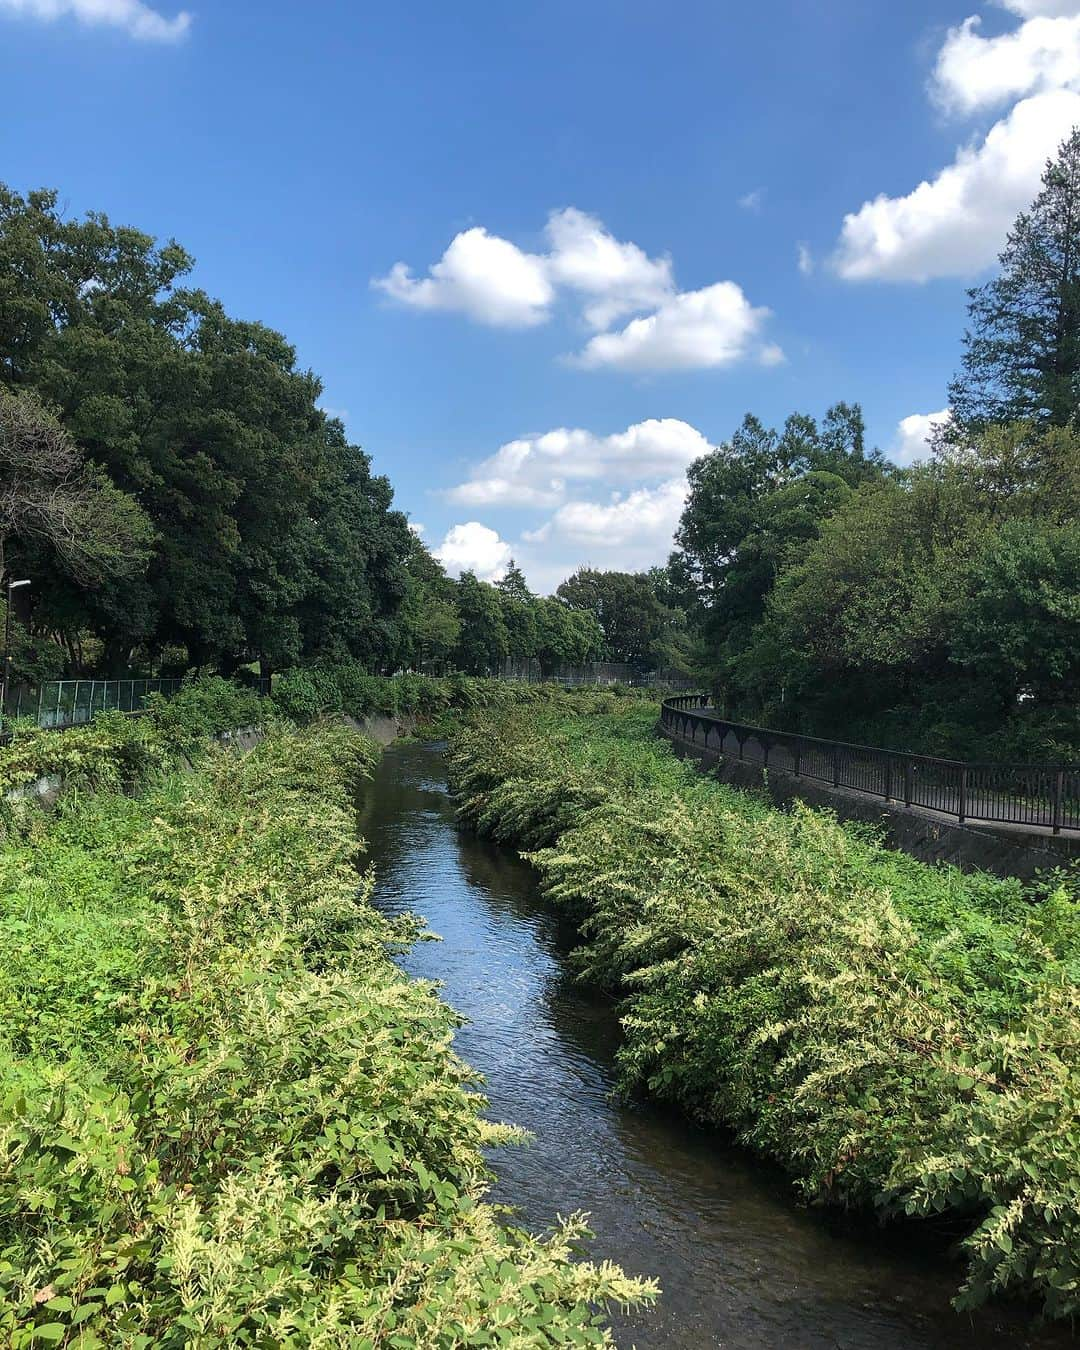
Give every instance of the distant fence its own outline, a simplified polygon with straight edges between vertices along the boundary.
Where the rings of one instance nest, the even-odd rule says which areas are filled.
[[[673,736],[735,758],[794,775],[883,798],[887,802],[925,808],[956,818],[959,822],[974,821],[1049,828],[1057,835],[1063,830],[1080,830],[1080,766],[1038,766],[963,762],[856,745],[766,729],[728,721],[710,708],[705,695],[695,694],[666,698],[661,707],[661,726]]]
[[[3,708],[3,722],[24,718],[30,719],[40,727],[60,729],[85,724],[100,712],[116,710],[127,713],[136,713],[144,710],[151,694],[174,695],[184,683],[181,679],[150,678],[146,679],[83,679],[50,681],[36,687],[20,685],[10,687]]]

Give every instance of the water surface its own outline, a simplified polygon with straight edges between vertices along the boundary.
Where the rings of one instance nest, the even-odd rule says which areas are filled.
[[[858,1350],[996,1350],[1074,1345],[1063,1330],[1032,1332],[1023,1316],[998,1310],[962,1317],[948,1306],[960,1278],[943,1245],[923,1230],[889,1231],[799,1207],[784,1176],[716,1133],[697,1130],[662,1108],[621,1105],[611,1099],[618,1028],[611,1001],[573,981],[565,959],[574,935],[560,914],[538,894],[535,873],[512,852],[456,830],[439,747],[402,743],[387,750],[361,806],[361,824],[377,874],[376,901],[386,913],[416,912],[443,941],[418,943],[401,963],[413,975],[443,981],[445,999],[469,1020],[455,1038],[458,1052],[485,1075],[491,1117],[523,1125],[536,1136],[532,1146],[498,1150],[492,1157],[499,1179],[491,1198],[514,1207],[525,1226],[542,1231],[559,1216],[586,1209],[596,1236],[589,1253],[615,1260],[629,1272],[657,1276],[665,1292],[657,1308],[614,1319],[620,1346],[762,1350],[780,1346]]]

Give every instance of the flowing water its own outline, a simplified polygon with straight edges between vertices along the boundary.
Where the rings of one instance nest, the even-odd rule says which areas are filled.
[[[514,1207],[524,1225],[539,1231],[576,1210],[588,1210],[596,1237],[589,1254],[660,1279],[664,1295],[656,1308],[614,1318],[620,1346],[755,1350],[780,1346],[853,1350],[995,1350],[1072,1345],[1064,1331],[1031,1332],[1023,1316],[995,1309],[970,1318],[951,1311],[948,1300],[960,1279],[943,1243],[922,1230],[889,1231],[799,1207],[784,1176],[714,1132],[699,1131],[663,1109],[620,1104],[611,1099],[619,1027],[610,1000],[573,982],[565,959],[574,937],[559,913],[538,894],[535,873],[512,852],[456,830],[439,747],[401,743],[387,750],[361,805],[361,825],[377,875],[376,902],[386,913],[416,912],[443,941],[418,943],[402,963],[410,974],[443,982],[445,999],[469,1020],[455,1038],[459,1054],[484,1074],[491,1117],[525,1126],[536,1138],[530,1146],[498,1150],[492,1158],[499,1177],[492,1199]]]

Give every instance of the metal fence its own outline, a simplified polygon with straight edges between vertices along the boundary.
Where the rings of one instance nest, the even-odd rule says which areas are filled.
[[[661,707],[661,725],[669,734],[728,756],[801,777],[946,814],[963,823],[970,820],[1051,829],[1055,835],[1064,830],[1080,830],[1080,766],[1047,766],[971,763],[892,751],[760,728],[728,721],[709,707],[706,695],[694,694],[666,698]]]
[[[148,679],[84,679],[49,681],[37,687],[18,685],[9,688],[2,712],[4,722],[27,717],[43,728],[64,728],[85,724],[100,712],[115,710],[127,713],[136,713],[145,709],[150,694],[159,693],[169,697],[178,692],[183,682],[179,679],[152,678]]]

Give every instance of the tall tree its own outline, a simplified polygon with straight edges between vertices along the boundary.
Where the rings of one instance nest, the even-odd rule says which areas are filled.
[[[456,599],[461,628],[455,659],[458,668],[470,674],[485,675],[494,673],[509,653],[509,636],[503,618],[500,593],[492,584],[479,580],[473,572],[467,570],[461,574],[456,590]]]
[[[859,405],[840,402],[829,409],[822,424],[806,414],[790,414],[780,432],[766,427],[749,413],[729,441],[696,460],[688,470],[690,491],[676,536],[676,557],[672,570],[673,584],[692,585],[701,604],[710,605],[723,587],[733,566],[737,566],[744,543],[760,528],[761,504],[772,494],[812,472],[832,473],[850,486],[879,477],[887,468],[879,451],[866,452],[864,423]]]
[[[989,424],[1020,421],[1063,426],[1076,423],[1080,413],[1080,127],[1062,144],[1057,159],[1049,162],[1042,177],[1043,188],[1028,211],[1017,218],[1000,258],[1001,274],[971,293],[962,369],[948,389],[954,416],[954,435],[971,435]]]
[[[104,578],[130,576],[145,569],[153,539],[152,526],[134,499],[116,489],[101,471],[89,465],[55,417],[47,411],[31,391],[12,393],[0,387],[0,584],[5,580],[5,559],[11,542],[43,548],[70,579],[82,584],[99,584]]]
[[[512,661],[527,661],[535,656],[537,643],[537,625],[536,598],[529,589],[524,574],[512,558],[503,577],[494,584],[501,598],[502,616],[508,636],[508,655]]]
[[[58,410],[66,430],[121,490],[136,496],[154,523],[159,539],[146,577],[75,596],[58,581],[42,595],[58,627],[96,632],[105,643],[104,665],[118,666],[140,645],[149,654],[174,644],[186,647],[191,662],[229,666],[257,658],[268,668],[308,658],[351,656],[375,667],[391,661],[399,641],[397,613],[407,592],[408,530],[386,479],[372,474],[369,459],[316,404],[322,389],[316,375],[297,367],[295,351],[282,335],[259,323],[236,320],[203,292],[176,288],[193,263],[181,248],[91,214],[80,220],[61,217],[54,192],[22,196],[0,187],[0,385],[35,387]]]
[[[398,643],[395,653],[395,665],[407,669],[431,670],[436,673],[442,672],[459,643],[462,629],[455,598],[456,585],[447,575],[442,565],[431,553],[418,536],[410,532],[409,548],[406,560],[407,588],[398,619]]]
[[[867,451],[860,406],[840,402],[829,409],[821,424],[806,414],[791,414],[780,431],[766,428],[758,419],[749,415],[731,439],[692,464],[688,474],[690,489],[669,566],[672,593],[680,595],[703,647],[700,663],[715,688],[734,698],[747,683],[735,675],[740,656],[752,642],[779,573],[810,547],[822,524],[857,485],[880,480],[890,472],[879,451]]]
[[[596,658],[602,653],[603,634],[594,616],[587,611],[575,610],[554,597],[542,597],[535,602],[537,637],[536,654],[544,676],[551,676],[562,666],[575,666]]]
[[[665,631],[667,616],[657,597],[654,584],[648,575],[592,569],[584,566],[559,585],[557,595],[568,607],[593,615],[603,633],[604,653],[609,660],[628,663],[645,663],[651,660],[654,646]]]

